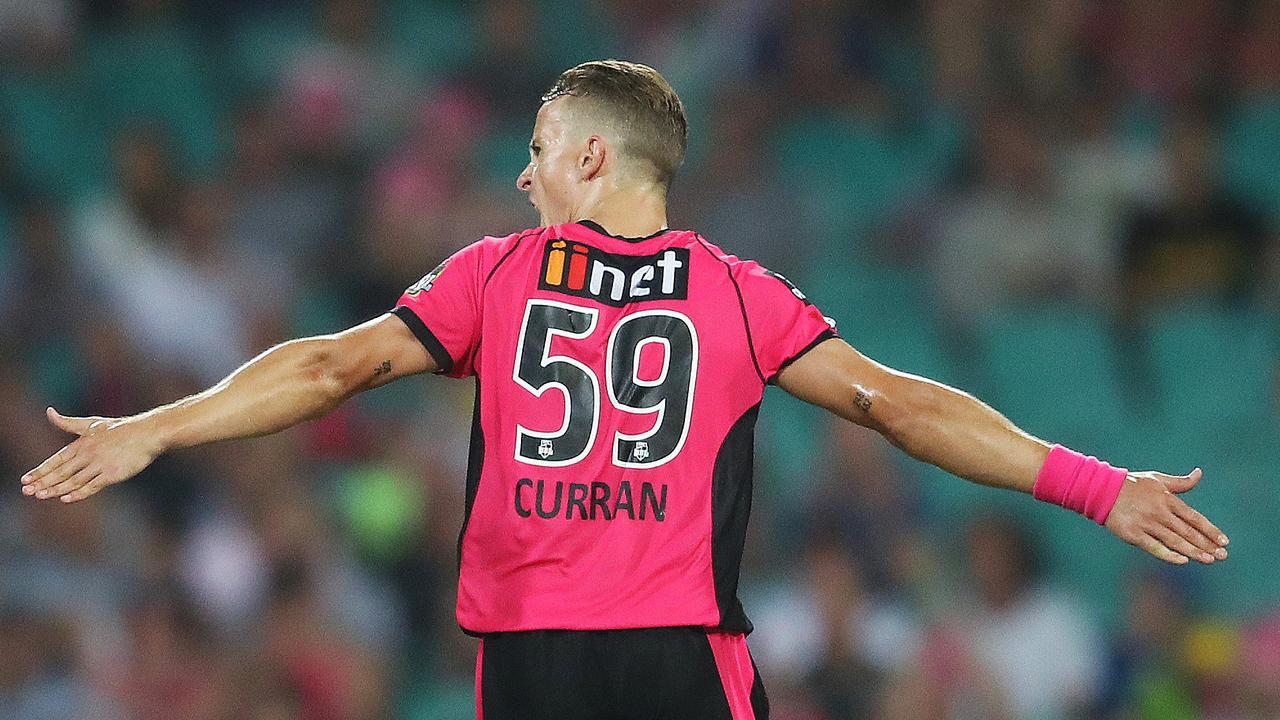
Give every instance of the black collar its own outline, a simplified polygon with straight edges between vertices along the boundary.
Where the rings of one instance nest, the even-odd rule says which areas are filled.
[[[629,242],[639,242],[657,237],[669,231],[669,228],[664,228],[647,236],[641,237],[629,237],[614,235],[610,233],[597,223],[591,220],[584,219],[575,223],[585,227],[597,233],[617,239]]]

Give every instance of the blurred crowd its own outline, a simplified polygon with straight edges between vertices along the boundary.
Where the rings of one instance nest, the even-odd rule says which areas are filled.
[[[1063,511],[979,490],[905,460],[873,434],[831,422],[772,392],[761,426],[759,480],[741,593],[757,628],[750,640],[778,720],[1152,719],[1273,720],[1280,717],[1280,578],[1266,540],[1280,497],[1267,475],[1277,454],[1277,318],[1280,294],[1280,3],[1273,0],[317,0],[19,0],[0,4],[0,479],[0,719],[342,720],[471,717],[475,643],[453,623],[455,556],[472,391],[468,382],[410,378],[351,401],[329,416],[273,437],[173,453],[133,481],[72,507],[22,498],[17,477],[67,441],[42,419],[48,404],[68,414],[127,415],[205,388],[266,347],[290,337],[335,331],[375,316],[446,255],[485,234],[508,234],[538,221],[515,186],[540,95],[566,66],[611,56],[655,65],[683,96],[691,122],[690,157],[672,187],[670,221],[798,280],[858,347],[881,359],[970,388],[1033,430],[1123,463],[1199,462],[1222,479],[1206,510],[1234,539],[1226,567],[1167,569]]]

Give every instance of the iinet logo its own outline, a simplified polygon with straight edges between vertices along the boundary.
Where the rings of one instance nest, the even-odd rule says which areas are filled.
[[[622,306],[630,303],[658,300],[682,300],[687,298],[689,255],[688,248],[669,248],[655,255],[641,256],[615,255],[581,243],[558,239],[547,242],[538,288],[580,297],[586,297],[611,306]]]

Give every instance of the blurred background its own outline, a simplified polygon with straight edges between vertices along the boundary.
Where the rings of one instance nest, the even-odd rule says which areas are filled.
[[[1280,456],[1280,3],[1201,0],[474,0],[3,0],[0,13],[0,478],[0,719],[469,719],[475,646],[454,624],[455,560],[472,392],[469,382],[414,377],[353,400],[326,418],[269,438],[174,453],[133,481],[69,508],[22,498],[17,477],[67,441],[43,420],[46,404],[74,414],[128,415],[206,387],[261,350],[290,337],[338,330],[377,315],[444,256],[485,234],[507,234],[538,222],[515,185],[540,95],[562,69],[587,59],[622,57],[658,67],[684,97],[691,123],[690,158],[672,188],[670,221],[791,277],[872,358],[972,390],[1032,433],[1132,468],[1206,472],[1188,499],[1231,535],[1231,560],[1208,567],[1167,568],[1075,514],[974,486],[906,458],[875,435],[834,421],[771,388],[758,432],[757,496],[740,591],[758,629],[750,638],[778,720],[1036,718],[1280,718],[1280,567],[1274,562]]]

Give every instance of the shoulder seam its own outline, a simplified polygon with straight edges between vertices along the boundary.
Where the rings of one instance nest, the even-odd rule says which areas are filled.
[[[487,290],[487,286],[494,275],[500,267],[515,251],[524,239],[530,235],[535,234],[546,228],[533,228],[522,233],[512,242],[512,246],[507,250],[489,272],[481,288],[481,297],[477,299],[478,306],[483,317],[484,299],[484,295]],[[475,354],[478,358],[483,337],[477,339]],[[459,564],[461,561],[461,550],[459,550]]]
[[[511,247],[503,255],[490,271],[486,277],[481,289],[483,293],[487,288],[488,283],[499,268],[514,251],[518,248],[521,241],[530,235],[538,232],[543,228],[535,228],[526,231],[514,240]]]
[[[694,236],[702,248],[714,259],[722,264],[730,281],[733,286],[737,297],[746,336],[749,354],[756,373],[761,382],[768,384],[760,366],[756,353],[744,300],[739,284],[732,274],[732,269],[728,262],[714,253],[705,239],[695,231]]]

